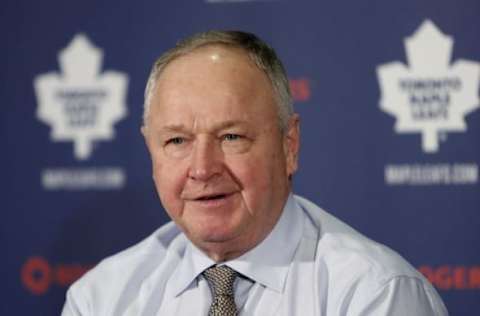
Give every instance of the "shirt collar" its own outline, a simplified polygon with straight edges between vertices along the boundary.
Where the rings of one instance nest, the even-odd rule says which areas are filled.
[[[248,278],[278,292],[282,292],[287,278],[289,267],[301,238],[303,231],[303,211],[299,208],[294,199],[292,194],[290,194],[283,210],[282,214],[270,234],[259,244],[254,248],[237,258],[224,263]],[[207,268],[216,263],[190,242],[187,245],[183,258],[172,276],[171,280],[175,296],[180,294]]]

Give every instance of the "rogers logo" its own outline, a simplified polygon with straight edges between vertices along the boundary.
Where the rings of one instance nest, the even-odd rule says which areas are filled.
[[[311,92],[310,83],[309,79],[303,77],[301,78],[293,79],[289,79],[289,84],[293,100],[297,102],[304,102],[309,100],[311,96]]]
[[[23,266],[22,266],[20,275],[22,283],[26,289],[28,289],[33,295],[42,295],[46,294],[51,286],[54,285],[61,287],[67,287],[79,278],[86,272],[94,266],[92,265],[68,264],[59,264],[52,266],[44,257],[35,256],[27,259]]]
[[[458,266],[444,265],[436,267],[428,266],[425,265],[418,268],[419,271],[436,287],[441,290],[457,290],[480,289],[480,266]]]

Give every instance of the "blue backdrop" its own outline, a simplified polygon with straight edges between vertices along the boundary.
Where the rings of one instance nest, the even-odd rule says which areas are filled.
[[[479,80],[480,76],[480,2],[472,0],[335,1],[250,1],[216,0],[174,1],[43,1],[6,0],[0,10],[0,67],[1,137],[3,144],[0,157],[2,210],[0,225],[0,246],[4,249],[0,267],[2,274],[0,309],[2,315],[59,315],[67,286],[103,258],[140,241],[168,219],[159,202],[151,178],[150,161],[140,133],[144,85],[151,65],[157,56],[181,38],[192,33],[213,28],[246,30],[256,33],[276,49],[288,71],[296,107],[302,122],[302,144],[299,171],[294,180],[295,192],[305,196],[370,237],[395,249],[425,274],[438,289],[452,315],[478,315],[480,311],[480,190],[479,182],[480,140]]]

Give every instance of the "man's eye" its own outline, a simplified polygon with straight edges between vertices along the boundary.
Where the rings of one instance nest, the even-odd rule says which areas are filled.
[[[167,140],[166,144],[169,145],[167,144],[179,145],[184,143],[184,138],[180,137],[173,137],[175,138],[171,138]]]
[[[241,136],[236,134],[225,134],[223,137],[224,140],[230,141],[237,140],[241,138]]]

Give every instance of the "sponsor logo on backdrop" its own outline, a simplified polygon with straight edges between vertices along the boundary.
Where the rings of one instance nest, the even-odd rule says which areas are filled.
[[[388,164],[385,166],[384,173],[386,183],[390,185],[430,185],[434,184],[439,185],[456,185],[477,184],[479,172],[477,163],[406,163],[404,164]]]
[[[53,142],[73,142],[73,156],[78,161],[86,161],[92,157],[94,146],[100,141],[112,141],[115,135],[114,124],[127,116],[126,97],[128,78],[126,74],[116,71],[101,71],[103,56],[103,51],[93,45],[85,34],[76,34],[67,47],[60,51],[58,57],[61,72],[52,72],[39,75],[33,80],[38,104],[36,115],[39,120],[51,127],[50,138]],[[109,189],[122,187],[125,181],[125,172],[120,168],[110,166],[106,168],[50,168],[42,171],[41,178],[44,188],[53,190],[60,189]]]
[[[401,134],[417,133],[421,135],[421,147],[423,152],[427,154],[434,154],[440,151],[440,141],[447,141],[447,133],[455,132],[459,133],[468,131],[465,116],[480,108],[478,92],[480,81],[480,63],[463,59],[450,63],[454,41],[452,37],[443,34],[431,20],[425,20],[413,35],[405,39],[405,49],[408,62],[408,66],[398,61],[392,62],[378,66],[377,73],[381,92],[380,109],[396,118],[394,129],[396,133]],[[478,183],[478,165],[473,162],[455,162],[457,163],[407,164],[398,165],[390,164],[385,167],[385,182],[390,185],[473,184]]]
[[[476,290],[480,289],[480,266],[463,266],[443,265],[434,267],[434,266],[425,265],[418,268],[419,271],[436,287],[441,290]]]
[[[72,141],[74,145],[74,157],[80,160],[88,159],[92,153],[94,141],[103,140],[111,140],[114,136],[113,124],[126,116],[125,95],[126,95],[127,75],[112,71],[100,72],[103,52],[91,44],[87,37],[82,34],[77,34],[69,45],[59,53],[59,61],[61,73],[53,72],[37,76],[34,81],[34,85],[38,101],[37,116],[39,120],[51,126],[52,130],[50,136],[53,142],[66,141]]]
[[[20,278],[23,285],[32,295],[46,295],[51,288],[55,287],[64,289],[68,287],[96,264],[62,263],[51,263],[46,258],[39,256],[31,256],[25,261],[20,271]],[[435,287],[441,290],[476,290],[480,289],[480,266],[464,266],[444,265],[436,266],[424,265],[417,268]]]
[[[48,260],[43,257],[38,256],[34,256],[27,259],[23,265],[20,272],[20,278],[24,287],[31,293],[34,295],[45,295],[53,285],[61,288],[65,288],[69,286],[79,278],[86,272],[91,269],[94,265],[68,264],[51,264]]]
[[[289,85],[293,101],[298,102],[305,102],[310,100],[311,96],[311,90],[310,81],[308,78],[304,77],[300,77],[298,78],[290,78],[289,81]]]
[[[443,34],[432,22],[426,20],[413,35],[405,40],[405,45],[409,68],[400,62],[393,62],[379,66],[377,70],[382,94],[379,107],[384,111],[396,117],[395,131],[400,134],[407,133],[420,133],[422,137],[422,148],[425,153],[436,153],[439,149],[440,134],[446,136],[446,132],[465,132],[467,128],[464,116],[480,107],[478,93],[480,74],[480,63],[467,60],[459,60],[450,65],[453,42],[452,38]]]

